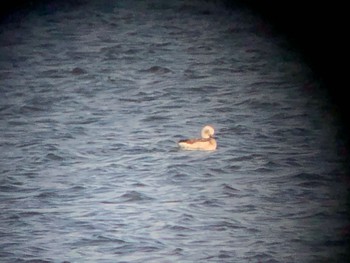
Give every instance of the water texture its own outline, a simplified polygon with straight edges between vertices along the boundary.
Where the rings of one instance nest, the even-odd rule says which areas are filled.
[[[319,92],[318,84],[301,58],[262,21],[245,10],[227,8],[215,2],[179,1],[87,1],[78,6],[63,9],[52,7],[34,9],[19,20],[9,20],[1,25],[0,38],[0,262],[320,262],[345,261],[347,216],[345,196],[349,188],[343,168],[343,158],[338,149],[337,128],[324,95]],[[218,148],[215,152],[181,151],[176,144],[179,139],[198,137],[204,124],[212,124],[216,129]]]

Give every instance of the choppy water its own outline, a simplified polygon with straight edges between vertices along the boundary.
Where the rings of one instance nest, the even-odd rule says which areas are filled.
[[[336,127],[328,105],[303,61],[259,19],[240,9],[227,10],[218,4],[180,1],[165,2],[157,1],[90,1],[80,6],[62,9],[53,7],[33,10],[19,22],[11,20],[1,25],[0,38],[0,208],[0,262],[319,262],[345,258],[347,216],[345,195],[348,190],[342,166],[343,160],[337,149]],[[191,152],[178,150],[176,143],[179,139],[198,136],[204,124],[212,124],[216,129],[218,148],[216,152]]]

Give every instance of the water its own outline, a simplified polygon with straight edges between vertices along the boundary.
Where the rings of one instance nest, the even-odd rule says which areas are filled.
[[[79,6],[60,8],[53,6],[33,10],[19,21],[10,20],[2,24],[0,35],[0,158],[1,162],[0,195],[0,262],[328,262],[332,260],[346,261],[347,217],[345,196],[349,188],[343,168],[343,158],[338,150],[337,127],[325,96],[319,92],[318,83],[300,57],[289,48],[287,43],[269,30],[268,26],[247,11],[238,9],[228,10],[219,4],[181,1],[89,1]],[[180,139],[199,136],[201,127],[211,123],[216,129],[218,148],[216,152],[191,152],[179,150],[176,143]]]

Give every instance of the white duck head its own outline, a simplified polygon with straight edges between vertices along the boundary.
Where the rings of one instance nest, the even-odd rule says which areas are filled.
[[[214,128],[212,126],[208,125],[207,125],[202,129],[201,134],[202,138],[206,139],[208,138],[212,138],[214,134]]]

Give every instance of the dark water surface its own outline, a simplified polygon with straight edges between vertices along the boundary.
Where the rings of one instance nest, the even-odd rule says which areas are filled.
[[[345,261],[347,216],[345,196],[349,188],[343,168],[343,158],[338,150],[337,128],[326,99],[317,89],[318,83],[311,77],[310,70],[282,39],[270,32],[267,25],[247,12],[204,2],[168,1],[90,1],[72,9],[37,9],[27,14],[20,22],[11,20],[1,25],[0,40],[0,252],[1,262],[315,262]],[[216,152],[191,152],[178,150],[176,143],[179,139],[197,136],[204,124],[212,124],[216,129],[218,148]]]

